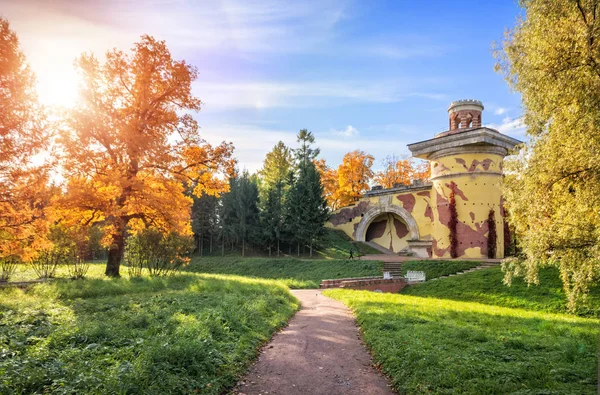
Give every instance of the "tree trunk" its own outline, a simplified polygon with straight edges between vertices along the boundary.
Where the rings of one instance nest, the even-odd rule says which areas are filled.
[[[280,255],[280,241],[278,237],[277,239],[277,257],[281,256]]]
[[[112,277],[120,277],[120,266],[124,250],[125,240],[124,231],[121,231],[113,236],[113,242],[109,248],[108,259],[106,267],[105,275]]]
[[[268,249],[269,253],[269,257],[271,257],[271,251],[272,247],[269,245]]]
[[[246,256],[245,255],[245,238],[243,238],[242,243],[242,257]]]
[[[312,258],[313,254],[313,242],[311,238],[310,245],[310,252],[309,257]]]
[[[213,244],[213,236],[211,232],[210,237],[209,248],[209,252],[212,256]]]
[[[200,241],[200,257],[204,256],[203,255],[203,236],[201,236]]]
[[[300,253],[299,242],[297,244],[297,255],[298,259],[300,257]]]

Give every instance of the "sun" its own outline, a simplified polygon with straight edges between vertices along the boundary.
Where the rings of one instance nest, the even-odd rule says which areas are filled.
[[[66,68],[51,67],[38,71],[37,76],[37,91],[39,100],[43,105],[62,107],[71,107],[76,103],[78,95],[79,77],[75,70]]]

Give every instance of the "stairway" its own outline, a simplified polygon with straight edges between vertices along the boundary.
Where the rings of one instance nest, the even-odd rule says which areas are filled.
[[[389,272],[393,279],[394,278],[398,278],[403,277],[402,274],[401,263],[397,262],[384,262],[384,265],[383,272]]]
[[[383,254],[390,255],[397,255],[395,252],[380,245],[374,242],[370,241],[366,242],[363,242],[363,243],[368,245],[373,248],[379,251]]]
[[[484,262],[479,265],[473,268],[444,276],[436,278],[427,281],[434,281],[440,279],[457,276],[476,271],[493,267],[500,266],[501,262]]]

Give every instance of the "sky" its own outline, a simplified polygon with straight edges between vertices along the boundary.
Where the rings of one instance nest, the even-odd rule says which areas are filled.
[[[377,169],[386,155],[409,156],[407,144],[428,139],[448,128],[447,106],[456,99],[478,99],[484,103],[483,124],[519,139],[525,139],[519,95],[512,93],[501,75],[494,72],[492,42],[502,42],[504,31],[513,27],[522,12],[515,1],[392,1],[314,0],[292,1],[267,0],[211,1],[172,0],[0,0],[0,15],[8,20],[19,37],[22,49],[37,76],[40,99],[47,104],[69,104],[76,100],[77,84],[72,61],[84,51],[101,56],[112,47],[128,51],[143,33],[165,40],[175,59],[184,59],[198,68],[199,76],[192,89],[203,102],[201,111],[195,114],[203,138],[214,145],[224,140],[233,142],[240,168],[254,172],[260,168],[266,154],[280,140],[294,148],[298,131],[305,128],[313,132],[318,147],[329,165],[337,167],[345,153],[358,149],[374,155]]]

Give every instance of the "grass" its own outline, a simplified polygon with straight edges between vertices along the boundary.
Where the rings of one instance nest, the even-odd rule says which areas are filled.
[[[26,289],[8,288],[0,289],[0,394],[55,393],[189,393],[194,392],[218,394],[230,389],[275,330],[285,324],[298,308],[298,303],[281,284],[271,281],[229,276],[188,273],[180,273],[166,278],[108,279],[102,277],[103,265],[93,265],[89,279],[71,281],[66,279],[31,286]]]
[[[597,317],[600,305],[599,291],[594,289],[588,301],[588,305],[578,312],[579,316],[567,313],[565,296],[556,269],[547,268],[540,271],[540,285],[529,287],[518,278],[510,288],[502,284],[503,273],[500,268],[491,268],[437,281],[407,287],[399,294],[379,294],[370,292],[337,289],[324,291],[326,295],[341,301],[354,310],[366,342],[383,372],[390,376],[394,387],[399,393],[480,394],[592,394],[597,392],[598,341],[600,322]]]
[[[405,276],[407,271],[424,271],[427,280],[444,276],[473,268],[479,265],[481,262],[471,261],[466,261],[422,260],[417,261],[408,261],[402,263],[402,270]]]
[[[304,260],[288,258],[263,258],[217,257],[204,257],[202,258],[194,258],[186,270],[194,272],[242,275],[251,277],[277,280],[289,287],[294,289],[311,288],[318,288],[322,280],[327,279],[351,277],[382,276],[383,263],[377,261],[345,260]]]
[[[459,301],[475,302],[498,306],[519,308],[534,311],[540,311],[556,313],[567,313],[566,297],[556,268],[545,268],[540,270],[540,286],[533,285],[529,286],[520,278],[515,279],[509,288],[502,283],[503,273],[500,268],[496,268],[481,270],[455,277],[446,278],[442,280],[409,286],[402,291],[403,294],[430,298],[441,298]],[[600,317],[600,289],[596,288],[590,293],[587,304],[580,307],[577,313],[582,316],[591,316]]]
[[[354,241],[342,231],[338,229],[326,229],[326,232],[319,242],[315,251],[323,257],[335,259],[347,259],[350,254],[350,249],[353,249],[354,256],[360,256],[370,254],[381,254],[380,251],[364,243]]]

